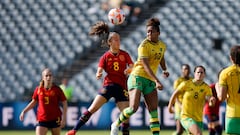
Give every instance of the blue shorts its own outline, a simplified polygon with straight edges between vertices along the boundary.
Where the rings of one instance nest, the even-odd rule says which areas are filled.
[[[106,86],[105,86],[100,90],[99,91],[99,95],[104,96],[102,97],[106,98],[107,101],[111,98],[113,97],[115,100],[115,102],[128,101],[129,101],[129,97],[128,92],[127,90],[122,88],[120,85],[116,84],[110,84]]]
[[[214,122],[219,121],[219,115],[215,114],[205,114],[204,117],[206,118],[207,122]]]
[[[60,127],[61,123],[61,121],[60,116],[58,119],[50,121],[39,121],[36,126],[40,126],[48,128],[55,128]]]

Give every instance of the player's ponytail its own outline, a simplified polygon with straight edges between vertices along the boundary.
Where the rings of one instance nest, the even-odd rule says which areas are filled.
[[[108,46],[107,42],[109,38],[109,32],[110,34],[109,30],[109,26],[105,23],[106,22],[100,21],[98,22],[92,26],[90,31],[89,34],[90,36],[94,36],[95,35],[99,37],[101,41],[101,46]]]
[[[238,64],[236,65],[240,66],[240,46],[238,45],[234,45],[236,46],[231,47],[230,54],[232,60],[234,64]]]
[[[44,80],[41,80],[39,84],[39,88],[45,87],[44,86]]]
[[[41,81],[39,83],[39,88],[45,87],[44,86],[44,80],[42,78]],[[46,69],[45,68],[42,72],[42,76],[43,78],[43,73]]]

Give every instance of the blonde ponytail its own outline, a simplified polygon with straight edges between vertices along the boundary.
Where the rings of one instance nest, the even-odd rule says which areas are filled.
[[[39,88],[45,87],[44,86],[44,80],[41,80],[39,84]]]

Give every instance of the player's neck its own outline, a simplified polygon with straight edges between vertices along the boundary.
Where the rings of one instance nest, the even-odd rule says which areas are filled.
[[[113,55],[117,55],[119,52],[119,50],[115,50],[111,49],[110,51]]]
[[[48,90],[52,87],[52,84],[48,84],[50,85],[45,85],[44,88]]]
[[[190,76],[182,76],[184,79],[189,80],[190,78]]]
[[[203,80],[197,80],[193,79],[193,83],[196,85],[200,85],[203,84]]]

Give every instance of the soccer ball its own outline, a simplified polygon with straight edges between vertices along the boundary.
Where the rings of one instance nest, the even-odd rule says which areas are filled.
[[[122,10],[119,8],[114,8],[110,10],[108,14],[108,18],[111,23],[115,25],[119,25],[123,23],[125,19],[125,15],[123,11],[124,10]]]

